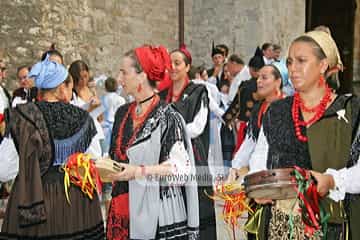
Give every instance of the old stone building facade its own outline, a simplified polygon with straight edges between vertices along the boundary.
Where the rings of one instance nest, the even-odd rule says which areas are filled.
[[[17,66],[25,64],[33,64],[40,56],[53,42],[57,44],[57,48],[64,54],[66,64],[70,64],[73,60],[82,59],[89,63],[94,75],[102,73],[115,76],[120,57],[126,50],[144,43],[163,44],[170,49],[178,47],[178,0],[108,0],[104,1],[92,0],[15,0],[1,0],[0,5],[0,56],[8,63],[9,69],[8,85],[13,86],[14,73]],[[273,41],[286,46],[291,38],[304,30],[304,5],[303,0],[286,1],[276,0],[263,0],[259,1],[247,0],[185,0],[185,41],[193,53],[195,64],[210,63],[211,41],[228,44],[232,51],[238,52],[248,59],[257,45],[265,41]]]
[[[82,59],[88,63],[94,75],[104,74],[116,76],[120,57],[126,51],[143,43],[158,44],[163,44],[171,50],[178,46],[179,17],[178,0],[103,0],[1,0],[0,5],[0,58],[5,59],[9,68],[9,76],[7,80],[7,86],[14,88],[15,70],[18,65],[32,64],[38,60],[42,52],[48,48],[52,43],[56,43],[57,47],[64,55],[66,65],[70,64],[73,60]],[[293,0],[289,1],[279,0],[184,0],[185,20],[184,33],[185,41],[192,53],[195,65],[204,64],[210,67],[211,61],[210,54],[212,40],[216,43],[225,43],[230,47],[230,51],[241,54],[246,62],[252,56],[256,47],[266,41],[277,43],[283,46],[285,52],[291,39],[305,30],[305,17],[306,0]],[[360,36],[357,28],[356,33],[354,56],[354,79],[360,79],[359,60]],[[356,22],[359,24],[359,13]]]
[[[358,95],[360,96],[360,0],[356,0],[357,6],[357,8],[355,12],[354,31],[354,47],[353,60],[354,58],[353,65],[353,84],[354,92]]]

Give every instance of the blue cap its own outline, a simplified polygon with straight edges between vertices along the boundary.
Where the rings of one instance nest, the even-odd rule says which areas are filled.
[[[283,86],[287,86],[285,85],[289,84],[288,71],[288,70],[284,60],[280,60],[282,61],[275,61],[271,63],[280,73],[283,85]]]
[[[37,63],[32,67],[28,77],[36,79],[35,80],[35,86],[40,89],[50,89],[55,88],[65,81],[68,75],[68,71],[63,65],[56,62],[52,61],[49,60],[49,54],[48,54],[45,59],[45,60]]]

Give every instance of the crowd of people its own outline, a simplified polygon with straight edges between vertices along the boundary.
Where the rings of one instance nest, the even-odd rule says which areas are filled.
[[[143,45],[130,50],[121,56],[117,78],[108,77],[105,82],[105,93],[102,97],[97,93],[90,67],[82,60],[73,61],[67,69],[62,54],[53,46],[43,54],[39,62],[31,66],[17,67],[18,88],[11,93],[0,84],[0,167],[1,196],[7,203],[0,214],[3,219],[0,239],[207,239],[217,239],[219,230],[213,198],[214,186],[221,183],[236,181],[243,173],[242,168],[249,168],[249,174],[265,170],[298,166],[308,170],[316,180],[318,193],[329,215],[328,226],[321,235],[308,236],[300,214],[292,204],[292,199],[276,200],[269,198],[251,200],[261,212],[255,232],[249,233],[249,239],[322,239],[360,239],[360,232],[356,227],[360,213],[359,155],[360,149],[359,117],[360,99],[351,94],[337,95],[336,74],[344,68],[336,45],[328,29],[322,27],[301,35],[291,42],[287,56],[281,56],[282,47],[272,43],[265,43],[254,51],[254,55],[247,64],[239,53],[230,53],[226,44],[213,45],[211,55],[213,65],[209,70],[202,66],[193,66],[192,55],[185,45],[171,51],[162,46]],[[88,152],[95,160],[104,157],[117,161],[122,170],[107,176],[113,183],[104,185],[103,194],[90,199],[77,187],[70,187],[71,203],[67,202],[64,187],[64,173],[61,169],[71,154]],[[6,76],[6,63],[0,60],[0,83]],[[100,201],[105,201],[106,216],[102,216]],[[292,218],[292,227],[287,223]]]

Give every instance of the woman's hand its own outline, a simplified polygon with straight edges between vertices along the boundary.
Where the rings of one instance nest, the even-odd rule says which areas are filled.
[[[230,168],[228,177],[226,181],[227,182],[229,182],[227,183],[233,182],[238,178],[237,169],[234,168]]]
[[[90,112],[96,108],[101,105],[100,99],[96,96],[94,96],[90,98],[89,107],[88,112]]]
[[[118,172],[119,173],[109,175],[109,179],[110,179],[113,181],[127,181],[132,180],[140,176],[141,176],[141,167],[139,166],[121,163],[118,163],[122,169],[122,171]]]
[[[226,181],[226,182],[230,183],[236,181],[237,181],[241,182],[244,177],[249,171],[248,167],[243,167],[238,169],[236,168],[230,168],[229,175]]]
[[[330,191],[328,190],[334,189],[335,185],[335,184],[334,180],[332,176],[328,174],[323,174],[315,171],[311,171],[311,175],[316,179],[317,183],[317,190],[320,196],[322,197],[326,195]]]

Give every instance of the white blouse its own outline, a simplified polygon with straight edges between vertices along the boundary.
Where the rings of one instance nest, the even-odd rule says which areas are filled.
[[[201,133],[202,134],[206,126],[208,119],[207,120],[208,112],[208,108],[206,107],[204,102],[202,100],[200,109],[195,116],[193,121],[191,122],[186,124],[186,129],[191,139],[198,137]]]
[[[267,169],[266,165],[267,161],[268,145],[266,138],[263,131],[263,127],[261,127],[257,141],[255,142],[253,138],[247,134],[245,140],[242,144],[239,149],[236,153],[232,162],[232,168],[239,168],[249,166],[249,174],[259,171]]]

